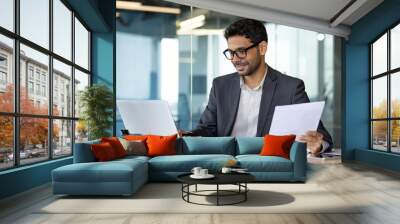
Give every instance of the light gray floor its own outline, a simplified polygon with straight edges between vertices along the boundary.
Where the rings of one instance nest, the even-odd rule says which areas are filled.
[[[400,175],[360,164],[356,163],[337,164],[314,164],[310,165],[310,171],[308,177],[308,182],[316,183],[321,185],[347,201],[357,200],[365,202],[368,206],[364,208],[361,214],[239,214],[119,214],[37,214],[33,213],[37,208],[53,200],[49,184],[0,202],[0,223],[27,223],[31,224],[70,223],[83,223],[87,224],[91,223],[124,224],[133,223],[138,224],[157,223],[168,224],[190,223],[209,224],[227,223],[231,224],[244,223],[248,224],[257,223],[303,223],[307,224],[318,223],[363,223],[396,224],[400,223]],[[315,203],[325,203],[321,201],[315,201]]]

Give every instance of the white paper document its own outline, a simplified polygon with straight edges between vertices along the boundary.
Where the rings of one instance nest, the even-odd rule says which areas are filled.
[[[137,134],[145,134],[162,135],[164,136],[176,134],[178,133],[177,129],[167,102],[162,100],[118,100],[117,105],[123,121],[125,128],[129,130],[130,133]]]
[[[287,135],[291,134],[298,135],[302,135],[309,131],[316,131],[323,111],[325,102],[323,100],[318,102],[306,103],[289,105],[281,106],[276,106],[275,109],[270,129],[269,134],[274,135]]]

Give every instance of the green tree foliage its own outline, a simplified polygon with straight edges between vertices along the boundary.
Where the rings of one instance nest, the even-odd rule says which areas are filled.
[[[25,117],[20,118],[20,137],[19,135],[20,148],[23,149],[28,145],[46,144],[48,139],[48,119]],[[0,116],[0,149],[6,148],[10,151],[13,146],[14,129],[12,116]],[[48,110],[47,103],[36,105],[31,101],[25,88],[21,85],[20,90],[20,106],[24,113],[31,114],[46,114]],[[13,85],[8,85],[5,92],[0,94],[0,111],[12,112],[14,105],[14,89]],[[59,135],[59,127],[54,123],[53,130],[53,139],[57,139]],[[59,116],[59,112],[58,108],[54,108],[54,114]]]

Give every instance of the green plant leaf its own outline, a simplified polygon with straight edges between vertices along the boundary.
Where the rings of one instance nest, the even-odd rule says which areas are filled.
[[[102,84],[95,84],[87,88],[80,92],[80,105],[79,105],[82,109],[82,114],[81,118],[86,122],[88,129],[89,135],[89,139],[97,139],[102,137],[111,136],[107,129],[110,129],[112,125],[113,107],[113,94],[110,89],[106,86]]]

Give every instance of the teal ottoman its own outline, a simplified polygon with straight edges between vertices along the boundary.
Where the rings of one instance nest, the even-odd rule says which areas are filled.
[[[148,168],[147,157],[127,157],[122,159],[113,161],[103,162],[76,163],[60,167],[52,171],[53,187],[53,193],[56,194],[79,195],[131,195],[137,191],[141,186],[147,182],[148,178]]]

